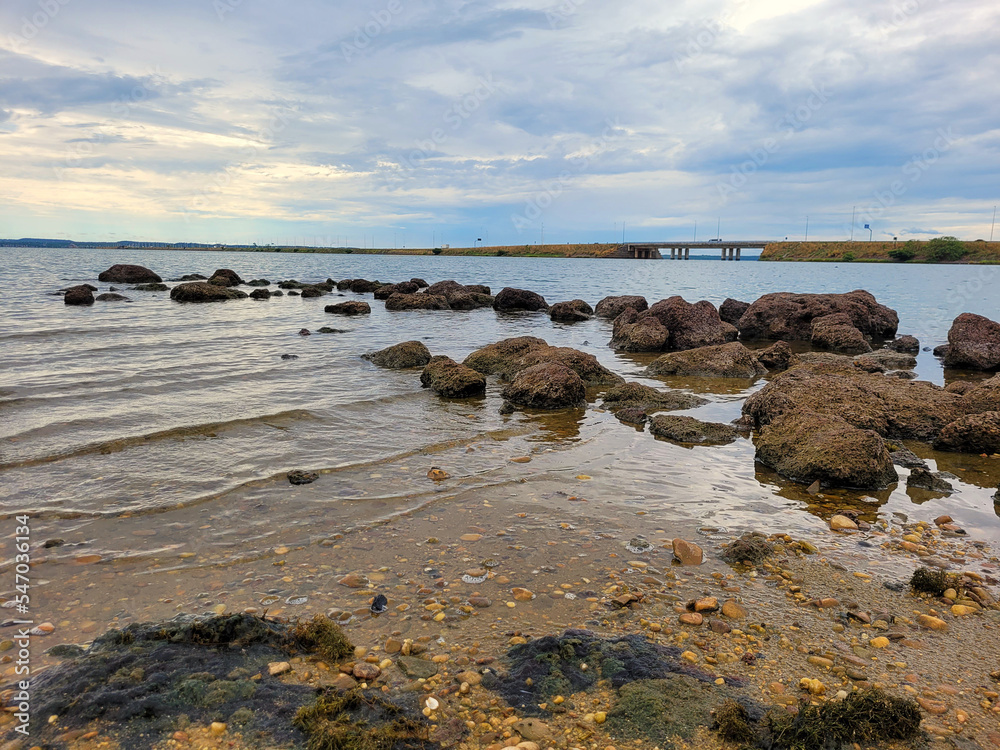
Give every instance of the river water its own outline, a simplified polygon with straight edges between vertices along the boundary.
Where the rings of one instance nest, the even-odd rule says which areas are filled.
[[[976,538],[1000,540],[1000,524],[991,497],[1000,479],[1000,460],[935,453],[918,444],[909,447],[960,477],[957,493],[946,499],[899,486],[881,493],[828,492],[822,503],[754,463],[752,442],[742,439],[729,446],[691,449],[659,441],[601,411],[596,397],[585,411],[500,416],[499,384],[490,383],[486,398],[449,402],[420,387],[418,372],[379,370],[359,355],[413,338],[459,361],[477,348],[505,337],[527,335],[586,351],[628,379],[703,393],[711,403],[689,412],[707,420],[726,421],[738,417],[743,400],[765,381],[647,380],[640,373],[651,356],[615,354],[608,346],[612,323],[597,319],[573,325],[554,324],[545,314],[498,315],[491,309],[462,312],[387,312],[374,301],[371,315],[348,319],[323,313],[333,300],[372,297],[347,293],[314,299],[288,297],[198,305],[175,304],[166,293],[127,291],[133,302],[69,308],[54,291],[88,281],[116,262],[147,265],[166,279],[229,267],[248,280],[369,278],[393,283],[414,277],[527,288],[543,294],[549,303],[581,297],[593,305],[609,294],[642,294],[651,302],[674,294],[719,305],[727,296],[750,301],[770,291],[844,292],[863,287],[900,314],[900,333],[915,334],[926,348],[944,342],[952,319],[965,310],[1000,320],[997,271],[992,267],[691,261],[666,261],[36,249],[4,249],[0,266],[0,507],[4,518],[30,511],[34,541],[60,539],[37,564],[43,581],[79,584],[77,565],[97,560],[131,576],[184,570],[202,575],[268,557],[276,547],[305,545],[434,506],[446,527],[450,500],[477,496],[533,498],[542,504],[585,501],[589,521],[643,533],[679,529],[713,535],[779,528],[806,535],[824,528],[830,509],[848,503],[892,524],[949,513]],[[918,376],[939,384],[968,373],[945,373],[931,353],[919,354]],[[292,488],[284,477],[291,468],[321,471],[319,482]],[[425,476],[432,465],[442,467],[452,478],[436,484]],[[342,328],[342,333],[299,336],[299,329]],[[110,586],[107,574],[86,585]]]

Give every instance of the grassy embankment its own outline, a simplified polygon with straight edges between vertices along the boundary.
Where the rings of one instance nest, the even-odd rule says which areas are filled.
[[[779,242],[768,244],[762,252],[760,260],[767,261],[860,262],[958,263],[969,264],[1000,264],[1000,242],[986,242],[981,240],[959,243],[963,249],[951,254],[936,252],[935,241],[911,241],[904,242]],[[895,252],[900,257],[891,257],[890,252]],[[907,260],[902,259],[912,253],[912,257]]]
[[[441,248],[434,250],[427,248],[381,249],[294,247],[270,247],[242,248],[250,252],[309,253],[375,255],[433,255],[456,256],[538,257],[589,258],[607,257],[620,247],[616,244],[595,244],[493,246],[466,248]]]

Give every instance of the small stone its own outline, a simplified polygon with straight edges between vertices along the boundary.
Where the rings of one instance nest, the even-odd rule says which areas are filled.
[[[532,600],[535,598],[535,594],[529,590],[524,588],[512,588],[512,594],[515,600],[523,602],[527,602]]]
[[[694,608],[695,612],[713,612],[719,610],[718,600],[714,597],[705,597],[695,601]]]
[[[830,528],[833,530],[857,530],[858,526],[854,521],[847,517],[842,515],[834,515],[830,521]]]
[[[958,616],[962,616],[972,614],[976,612],[976,609],[970,606],[956,604],[951,607],[951,611],[953,615]]]
[[[310,472],[302,470],[295,470],[288,472],[287,477],[290,484],[295,485],[303,485],[312,483],[319,479],[319,474],[315,472]]]
[[[936,631],[947,631],[948,627],[947,623],[941,619],[927,614],[922,614],[918,616],[917,621],[920,626],[924,628]]]
[[[701,565],[704,559],[704,555],[702,549],[697,545],[679,538],[672,539],[672,548],[674,556],[685,566],[696,566]]]
[[[346,692],[355,689],[357,686],[357,682],[352,676],[345,674],[340,674],[334,678],[331,684],[337,691]]]
[[[400,652],[402,648],[402,642],[394,638],[388,638],[384,645],[384,650],[386,654],[395,654]]]
[[[511,729],[516,732],[524,739],[535,742],[544,741],[551,736],[551,730],[545,723],[535,718],[529,718],[518,721],[511,725]]]
[[[220,722],[213,722],[210,726],[210,730],[212,734],[216,736],[220,736],[224,734],[227,729],[227,724]]]
[[[697,654],[691,651],[686,651],[681,654],[681,658],[691,663],[696,663],[700,660]]]
[[[369,580],[363,575],[355,573],[351,573],[344,576],[338,580],[338,583],[349,588],[361,588],[365,587],[369,584]]]
[[[460,536],[460,541],[470,542],[474,542],[478,541],[482,538],[482,534],[472,533],[464,534]]]
[[[367,662],[355,662],[352,672],[354,677],[361,681],[370,682],[378,678],[381,673],[381,670],[378,665]]]
[[[412,679],[426,679],[438,673],[438,665],[430,661],[414,657],[404,656],[400,656],[395,665],[408,677]]]
[[[724,621],[717,619],[711,619],[709,622],[709,627],[714,633],[723,635],[732,632],[732,627]]]
[[[471,606],[482,609],[490,607],[492,605],[492,601],[488,598],[483,596],[472,596],[474,597],[469,597],[468,602]]]
[[[948,707],[946,703],[918,696],[916,700],[921,707],[928,713],[934,715],[940,715],[945,713],[948,711]]]
[[[883,636],[879,636],[870,640],[869,643],[870,646],[877,649],[882,649],[887,647],[891,644],[888,638]]]
[[[705,618],[699,613],[686,612],[680,615],[679,620],[682,624],[694,626],[701,626]]]
[[[747,617],[747,613],[746,609],[733,599],[730,599],[725,602],[722,607],[722,614],[730,619],[741,620]]]
[[[603,724],[606,720],[607,716],[606,712],[602,711],[594,712],[594,719],[595,723],[599,724]]]
[[[450,478],[450,474],[436,467],[432,467],[427,473],[427,477],[435,481],[442,481]]]
[[[455,676],[456,681],[467,684],[470,686],[475,686],[480,684],[482,680],[482,675],[472,670],[467,670],[462,672],[461,672]]]
[[[814,655],[808,657],[807,661],[811,664],[821,667],[826,668],[831,668],[835,662],[827,658],[819,656]]]
[[[284,674],[291,671],[291,665],[287,662],[274,662],[268,664],[268,671],[270,676],[276,676]]]

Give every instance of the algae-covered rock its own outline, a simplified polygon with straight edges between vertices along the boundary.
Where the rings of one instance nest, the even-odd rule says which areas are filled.
[[[987,454],[1000,453],[1000,411],[989,411],[976,414],[967,415],[945,426],[934,442],[934,446],[937,450]]]
[[[376,352],[361,355],[366,359],[378,366],[390,369],[402,369],[418,367],[423,367],[431,361],[431,355],[425,344],[419,341],[407,341]]]
[[[180,302],[202,303],[238,299],[244,299],[248,297],[247,293],[231,288],[224,284],[213,284],[209,282],[190,282],[177,285],[170,292],[171,299]]]
[[[583,300],[579,299],[569,301],[556,303],[550,307],[549,312],[550,317],[553,321],[566,322],[578,322],[588,320],[593,316],[594,312],[590,305]]]
[[[435,750],[441,747],[439,743],[431,741],[431,724],[420,715],[417,696],[408,696],[408,704],[389,700],[378,691],[350,690],[344,694],[328,688],[320,693],[313,704],[300,709],[294,717],[294,724],[307,735],[309,750]]]
[[[714,346],[702,347],[664,354],[651,363],[645,374],[653,376],[691,376],[752,379],[766,374],[767,370],[752,352],[740,343],[733,342]]]
[[[630,295],[624,295],[620,296],[610,296],[603,299],[598,303],[595,309],[595,314],[599,317],[614,320],[627,308],[631,308],[638,313],[643,312],[648,309],[648,303],[644,296]]]
[[[654,436],[675,442],[687,444],[720,445],[731,443],[738,439],[739,433],[733,426],[720,423],[714,423],[704,422],[688,416],[668,415],[661,415],[653,418],[650,422],[650,431]]]
[[[663,391],[635,382],[627,382],[612,387],[604,393],[603,404],[604,408],[614,411],[629,408],[638,408],[650,413],[658,411],[668,411],[689,409],[706,404],[707,400],[699,396],[683,391]]]
[[[541,362],[519,372],[510,384],[503,389],[502,396],[509,402],[518,406],[540,409],[557,409],[584,405],[586,393],[584,382],[574,370],[555,362]]]
[[[484,395],[486,388],[485,377],[480,373],[445,356],[436,356],[431,358],[421,374],[420,380],[423,386],[429,387],[439,395],[451,398],[463,398]]]

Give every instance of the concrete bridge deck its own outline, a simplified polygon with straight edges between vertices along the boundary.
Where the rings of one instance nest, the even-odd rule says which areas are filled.
[[[729,240],[721,241],[689,242],[631,242],[621,245],[616,255],[622,257],[640,259],[661,259],[665,256],[660,252],[669,249],[671,259],[689,259],[691,248],[702,249],[707,248],[721,251],[721,260],[740,260],[741,249],[762,249],[771,241],[749,240],[733,241]]]

